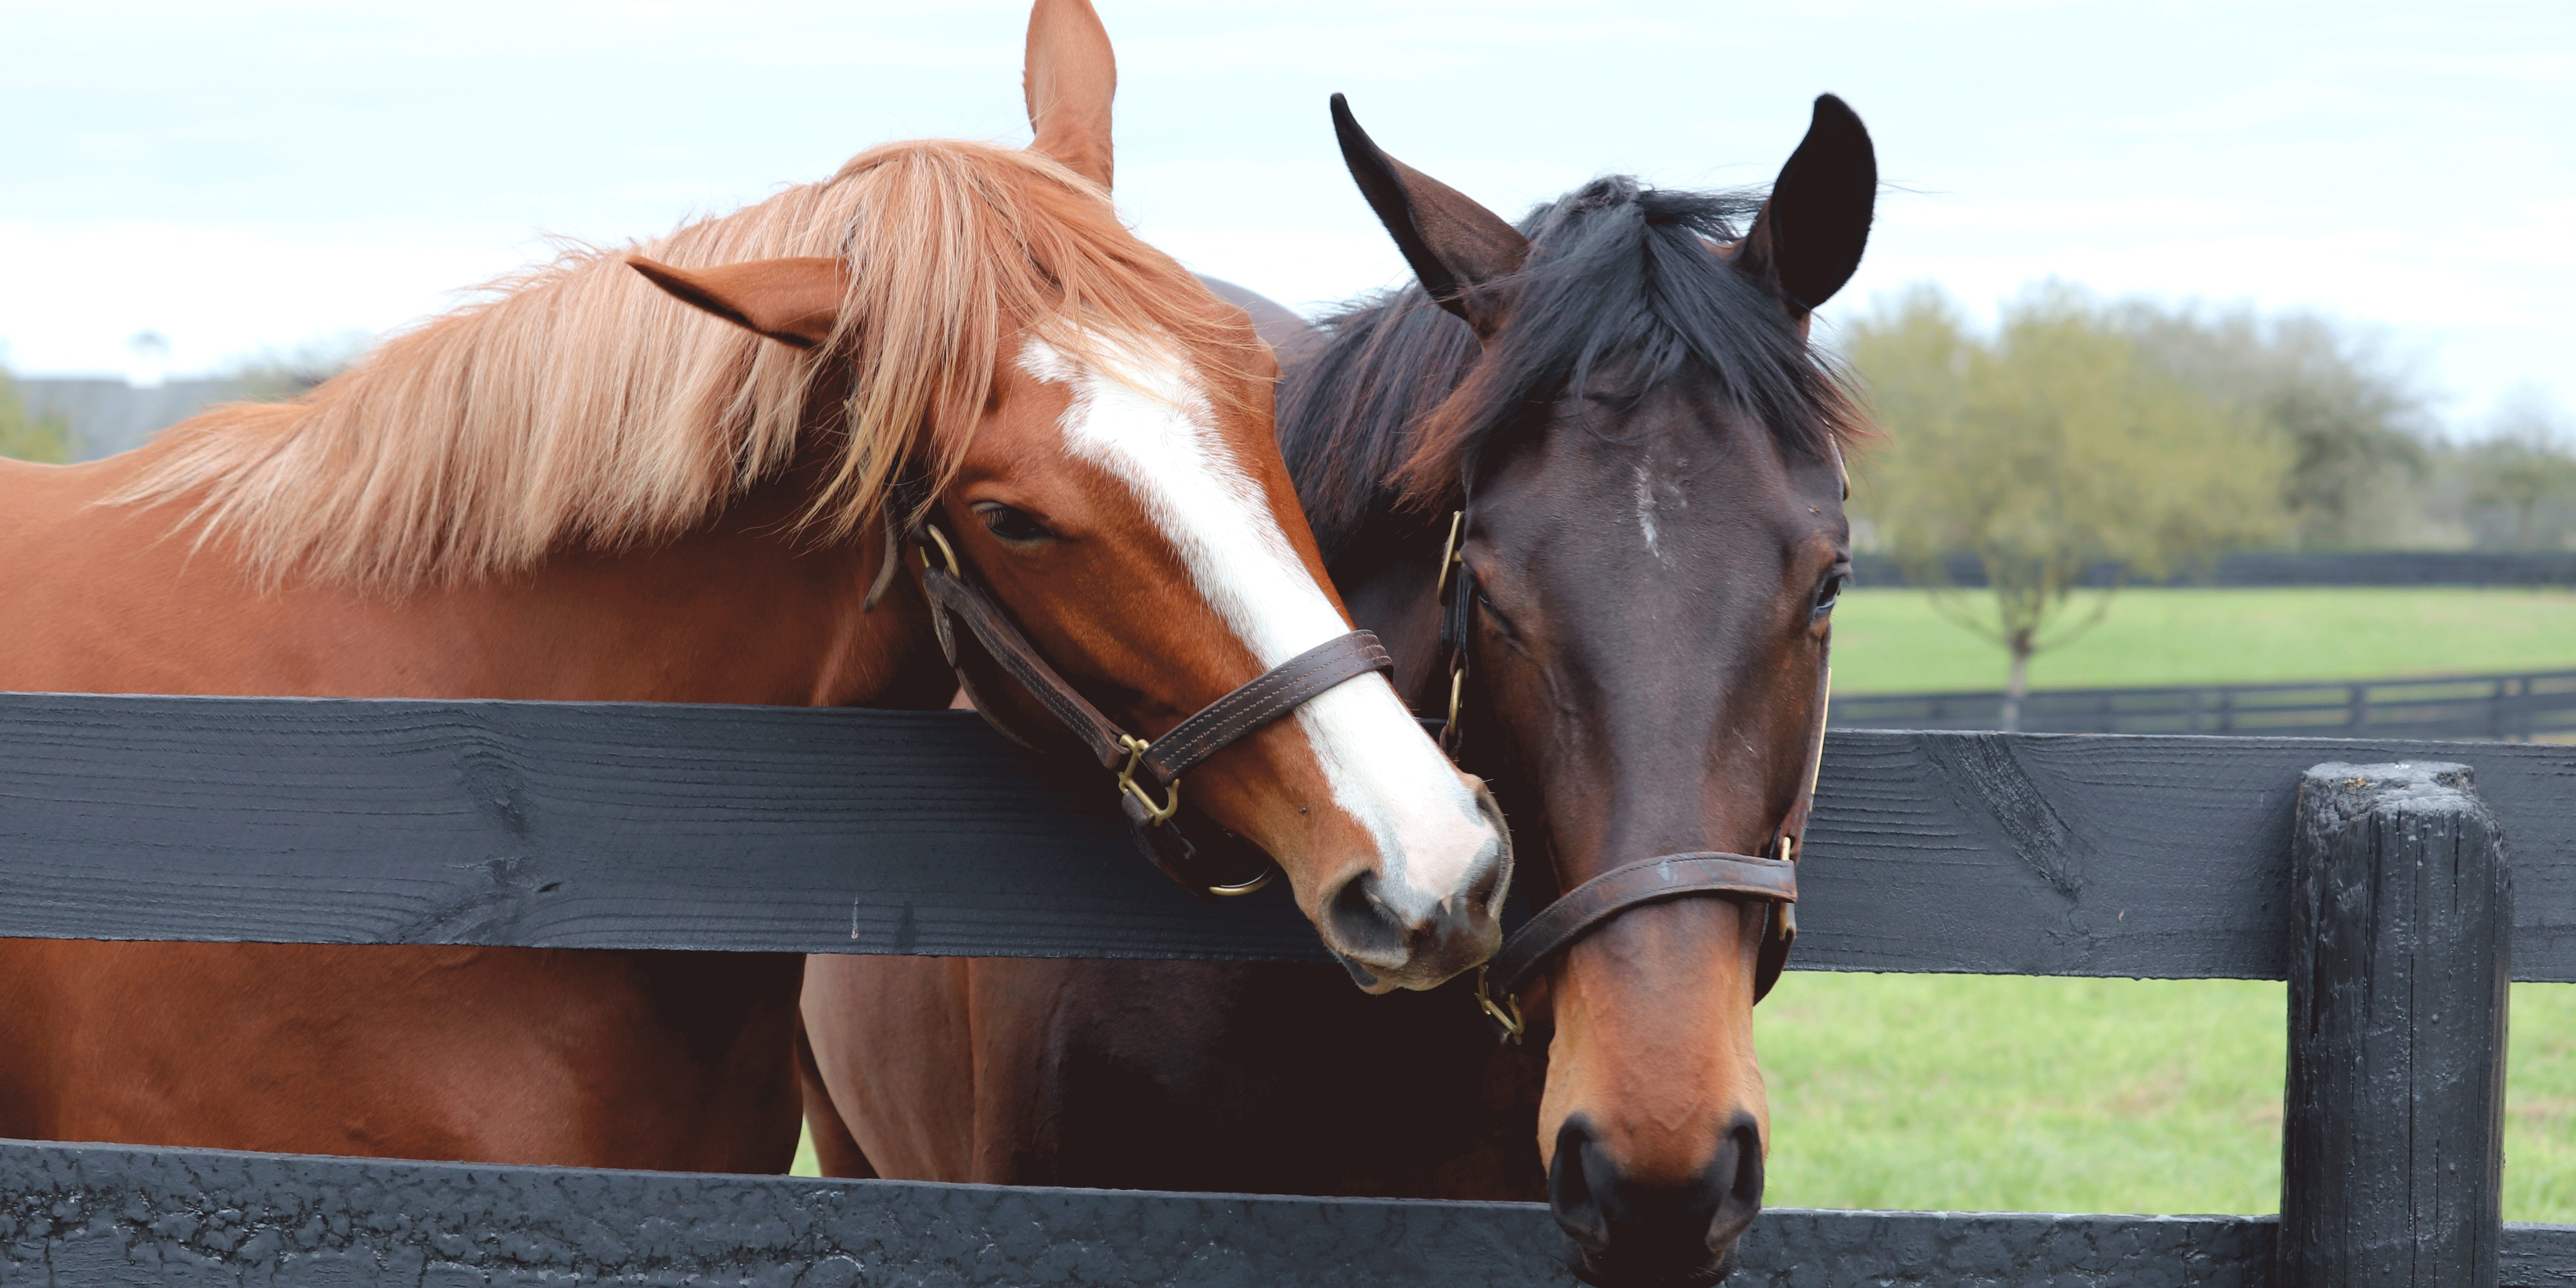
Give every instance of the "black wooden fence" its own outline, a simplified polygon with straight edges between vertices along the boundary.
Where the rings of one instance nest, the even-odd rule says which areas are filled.
[[[1097,784],[1055,781],[965,715],[727,707],[6,695],[0,711],[0,935],[174,940],[515,945],[1310,960],[1321,953],[1277,891],[1216,906],[1186,898],[1134,857]],[[0,1144],[0,1287],[154,1283],[277,1288],[565,1283],[714,1284],[1564,1285],[1550,1220],[1538,1206],[1047,1190],[375,1161],[100,1145]],[[1802,969],[2285,979],[2331,1000],[2337,965],[2456,984],[2475,962],[2399,960],[2372,947],[2413,923],[2364,924],[2322,958],[2292,920],[2354,901],[2317,895],[2357,871],[2417,872],[2510,835],[2512,897],[2489,899],[2492,974],[2576,982],[2576,747],[2321,740],[1839,732],[1830,737],[1802,893]],[[2276,1218],[1773,1211],[1748,1236],[1739,1284],[2258,1284],[2314,1281],[2274,1277]],[[2286,1210],[2328,1236],[2357,1193],[2378,1218],[2423,1226],[2411,1256],[2466,1227],[2510,1285],[2576,1284],[2576,1227],[2493,1226],[2492,1216],[2293,1170]],[[2422,1012],[2372,1012],[2337,1038],[2369,1052],[2432,1032]],[[2318,783],[2396,783],[2326,825]],[[2396,1091],[2461,1105],[2455,1070],[2399,1080]],[[2317,1107],[2389,1094],[2384,1078],[2307,1089]],[[2309,769],[2433,760],[2471,767],[2474,797],[2458,771]],[[2465,1283],[2440,1261],[2373,1281]],[[2334,1166],[2386,1164],[2388,1149],[2366,1142]],[[2293,845],[2303,781],[2311,781],[2304,839]]]
[[[2398,680],[2326,681],[2151,688],[2051,689],[2024,695],[2019,728],[2028,733],[2215,733],[2517,741],[2576,739],[2576,670]],[[2000,690],[1886,695],[1840,695],[1832,701],[1830,722],[1834,727],[1927,730],[1997,728],[2005,696]]]

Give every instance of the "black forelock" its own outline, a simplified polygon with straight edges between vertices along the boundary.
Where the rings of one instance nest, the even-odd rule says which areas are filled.
[[[1712,244],[1736,241],[1762,204],[1759,193],[1660,190],[1625,176],[1601,178],[1532,211],[1518,226],[1533,244],[1525,269],[1496,286],[1515,295],[1508,322],[1485,350],[1466,323],[1433,304],[1418,285],[1354,302],[1323,320],[1327,345],[1282,380],[1277,428],[1291,474],[1328,564],[1340,556],[1367,524],[1404,506],[1392,476],[1419,450],[1444,450],[1453,459],[1432,463],[1462,478],[1497,437],[1567,392],[1591,392],[1596,370],[1616,365],[1622,399],[1631,402],[1694,363],[1740,408],[1771,428],[1784,446],[1821,459],[1846,431],[1847,405],[1838,379],[1796,332],[1778,296],[1712,252]],[[1452,444],[1426,444],[1414,429],[1463,384],[1481,358],[1493,367],[1477,380],[1478,407],[1463,409],[1470,432]]]

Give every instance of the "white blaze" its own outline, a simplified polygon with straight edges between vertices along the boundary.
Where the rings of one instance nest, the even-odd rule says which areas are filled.
[[[1097,343],[1116,376],[1075,363],[1042,341],[1031,339],[1020,354],[1019,367],[1037,380],[1068,385],[1073,396],[1062,423],[1068,449],[1130,485],[1187,568],[1195,586],[1266,670],[1349,630],[1271,515],[1266,496],[1210,426],[1210,408],[1188,363],[1155,345]],[[1456,772],[1435,750],[1382,674],[1343,683],[1297,709],[1293,717],[1311,745],[1337,805],[1369,829],[1380,847],[1382,880],[1436,901],[1463,895],[1470,865],[1500,844]]]
[[[1655,513],[1656,509],[1653,474],[1650,459],[1637,464],[1634,479],[1634,489],[1636,517],[1647,549],[1657,558],[1670,564],[1660,547]]]

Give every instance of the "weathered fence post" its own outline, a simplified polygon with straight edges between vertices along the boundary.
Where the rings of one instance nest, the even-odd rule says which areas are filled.
[[[2350,1288],[2391,1285],[2493,1288],[2499,1281],[2501,1139],[2510,958],[2511,888],[2499,828],[2475,794],[2468,766],[2442,763],[2328,764],[2311,767],[2300,786],[2293,840],[2288,978],[2288,1063],[2277,1288]]]

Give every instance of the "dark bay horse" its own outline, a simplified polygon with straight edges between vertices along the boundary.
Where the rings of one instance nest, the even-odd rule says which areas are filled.
[[[1490,777],[1520,839],[1522,891],[1535,907],[1606,869],[1681,850],[1760,852],[1806,788],[1832,610],[1849,568],[1840,456],[1860,426],[1837,381],[1805,343],[1809,313],[1847,280],[1863,253],[1876,193],[1874,151],[1858,118],[1827,96],[1765,202],[1598,180],[1533,213],[1517,228],[1381,153],[1340,113],[1346,157],[1424,286],[1331,318],[1323,345],[1282,384],[1280,428],[1301,497],[1354,614],[1386,638],[1417,711],[1442,715],[1452,688],[1438,590],[1453,513],[1469,510],[1463,554],[1476,590],[1456,746],[1460,763]],[[1631,909],[1573,945],[1520,1001],[1528,1040],[1500,1045],[1464,982],[1430,994],[1363,999],[1329,967],[817,957],[806,984],[808,1113],[828,1172],[950,1181],[1550,1201],[1578,1275],[1604,1285],[1701,1284],[1721,1278],[1759,1203],[1768,1114],[1751,1029],[1764,905],[1691,897]],[[1381,1055],[1365,1078],[1326,1058],[1355,1044]]]
[[[1031,21],[1027,70],[1033,149],[926,140],[871,149],[833,176],[622,252],[579,252],[408,334],[293,403],[218,408],[128,455],[70,468],[0,463],[0,687],[81,692],[676,701],[940,708],[958,685],[935,634],[926,561],[894,558],[897,528],[940,546],[1072,685],[1122,726],[1152,736],[1287,658],[1349,631],[1274,439],[1272,367],[1242,315],[1122,226],[1108,198],[1113,67],[1105,33],[1082,0],[1041,0]],[[780,1172],[796,1147],[799,1111],[792,1033],[803,962],[794,955],[0,940],[0,1136],[586,1166]],[[1392,983],[1434,984],[1489,954],[1506,850],[1476,785],[1443,759],[1381,675],[1362,674],[1218,753],[1188,775],[1191,804],[1274,855],[1330,946]]]

